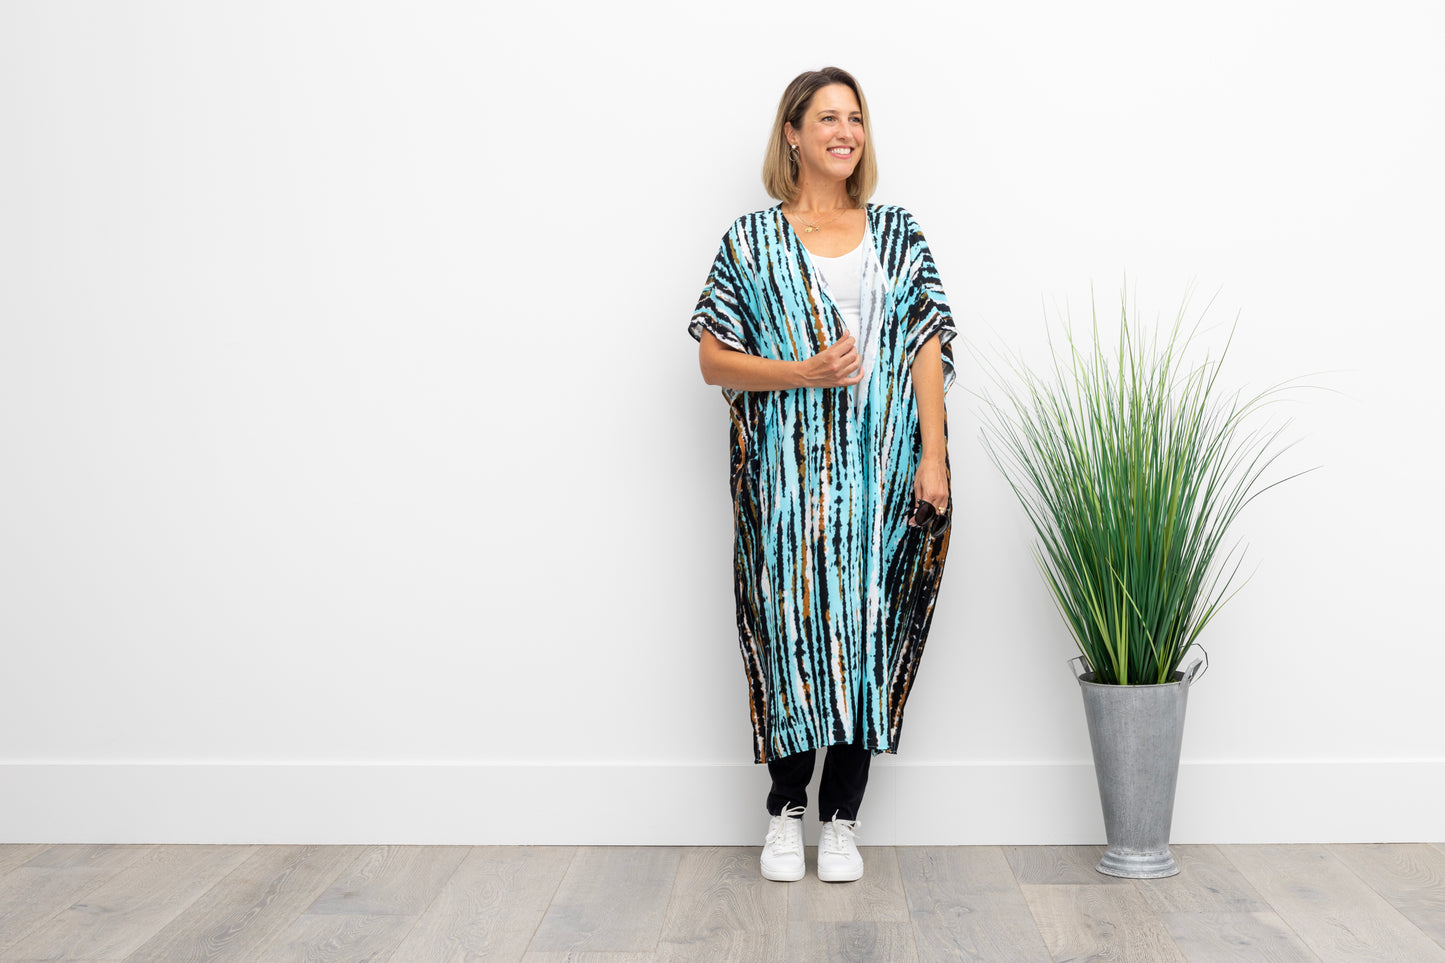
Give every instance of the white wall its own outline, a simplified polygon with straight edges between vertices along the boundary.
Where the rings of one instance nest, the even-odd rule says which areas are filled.
[[[908,205],[928,233],[962,331],[981,350],[1000,344],[1041,361],[1045,304],[1085,311],[1091,282],[1110,314],[1126,271],[1141,308],[1170,318],[1191,277],[1219,323],[1241,318],[1227,376],[1254,388],[1301,372],[1334,390],[1301,397],[1288,467],[1321,469],[1267,496],[1240,521],[1255,577],[1205,639],[1215,665],[1191,696],[1176,841],[1444,839],[1445,733],[1436,701],[1444,671],[1439,461],[1445,134],[1445,14],[1425,1],[1359,8],[1303,3],[879,4],[565,5],[498,13],[481,3],[27,2],[0,5],[0,831],[5,841],[749,842],[757,835],[766,772],[754,766],[732,614],[725,408],[699,378],[685,324],[721,234],[735,215],[764,205],[758,162],[779,91],[797,71],[833,62],[855,71],[867,89],[883,177],[877,200]],[[871,842],[1102,842],[1070,644],[1032,568],[1026,523],[978,445],[976,361],[949,398],[959,517],[933,632],[897,757],[881,761],[863,818]]]

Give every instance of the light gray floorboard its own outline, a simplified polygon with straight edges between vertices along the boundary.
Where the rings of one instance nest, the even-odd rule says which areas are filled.
[[[1128,881],[1098,873],[1096,867],[1106,848],[1102,846],[1005,846],[1004,853],[1019,883],[1029,885],[1064,884],[1089,885],[1103,884],[1128,885]]]
[[[0,878],[0,955],[5,953],[48,921],[84,897],[86,893],[102,885],[111,874],[102,871],[33,869],[22,867]]]
[[[577,953],[528,953],[522,957],[522,963],[652,963],[657,958],[651,953],[587,953],[578,950]]]
[[[1322,846],[1224,846],[1219,849],[1236,866],[1260,894],[1315,954],[1325,961],[1445,961],[1445,951]]]
[[[795,922],[788,924],[788,955],[790,960],[871,963],[903,963],[919,960],[914,942],[912,928],[908,923],[876,921],[852,922]]]
[[[1278,915],[1272,912],[1247,913],[1209,912],[1189,913],[1160,913],[1160,918],[1175,943],[1191,963],[1315,963],[1319,958],[1310,952]]]
[[[703,960],[709,963],[785,963],[791,959],[788,954],[787,927],[785,923],[775,931],[712,931],[704,938],[683,942],[661,940],[653,959],[658,963],[698,963]]]
[[[656,948],[683,850],[675,847],[590,847],[579,847],[528,948],[537,952],[651,952]]]
[[[700,847],[683,850],[677,873],[672,897],[662,932],[662,939],[683,940],[715,930],[757,930],[780,929],[787,919],[789,884],[763,879],[759,866],[759,850],[754,847]]]
[[[1172,846],[1172,851],[1182,871],[1175,877],[1134,881],[1135,886],[1162,921],[1175,943],[1191,961],[1235,960],[1292,961],[1317,959],[1216,846]]]
[[[795,884],[762,880],[755,847],[608,847],[0,846],[0,954],[0,961],[47,959],[72,961],[290,960],[389,963],[522,959],[540,963],[603,963],[881,959],[1087,960],[1416,961],[1445,960],[1439,934],[1445,910],[1445,853],[1438,844],[1405,845],[1176,847],[1182,874],[1165,880],[1121,880],[1094,872],[1102,847],[868,847],[868,872],[860,883],[825,884],[816,880],[816,850],[808,849],[809,875]]]
[[[144,849],[134,861],[110,875],[108,879],[4,952],[8,956],[24,959],[120,959],[139,947],[256,850],[251,846],[157,846]],[[56,872],[78,872],[72,869]]]
[[[1423,932],[1445,948],[1445,854],[1426,844],[1382,844],[1378,845],[1339,845],[1330,847],[1330,852]]]
[[[31,860],[0,878],[0,956],[52,918],[74,904],[125,867],[149,851],[152,847],[105,847],[106,854],[69,866],[81,847],[44,847]],[[62,850],[54,855],[51,850]]]
[[[859,847],[866,867],[862,880],[846,883],[824,883],[816,876],[816,847],[807,847],[805,851],[808,868],[804,879],[787,884],[790,922],[890,922],[907,923],[909,919],[907,902],[903,890],[897,855],[893,847]]]
[[[260,849],[128,957],[125,963],[173,963],[179,961],[235,960],[260,952],[282,933],[354,861],[362,848],[358,846],[267,846]]]
[[[488,960],[516,960],[522,957],[574,856],[575,847],[547,846],[517,846],[513,847],[477,847],[468,854],[393,955],[395,962],[420,961],[435,963]]]
[[[151,845],[100,845],[58,845],[49,847],[26,864],[30,868],[118,870],[130,866],[147,854],[153,853],[158,847]]]
[[[26,863],[31,859],[39,855],[48,848],[45,844],[7,844],[0,846],[0,877]]]
[[[1181,871],[1177,876],[1133,882],[1157,913],[1253,913],[1269,911],[1269,907],[1235,866],[1215,846],[1200,845],[1170,847]]]
[[[974,846],[966,847],[897,847],[896,852],[919,955],[921,960],[977,960],[992,963],[1028,963],[1048,959],[1048,953],[1024,897],[1000,847]]]
[[[1123,881],[1124,885],[1094,884],[1034,884],[1021,887],[1049,951],[1055,960],[1083,961],[1104,960],[1126,963],[1166,963],[1186,960],[1161,921],[1137,889]]]
[[[683,851],[658,946],[658,957],[679,960],[704,959],[751,961],[786,960],[786,929],[790,888],[793,884],[764,880],[759,870],[759,850],[755,847],[694,847]]]
[[[303,915],[297,919],[259,956],[247,958],[270,963],[380,963],[389,959],[417,918],[409,916],[327,913]]]
[[[423,913],[469,852],[468,846],[373,846],[363,849],[347,870],[307,910],[308,915],[343,914],[397,916],[418,916]]]

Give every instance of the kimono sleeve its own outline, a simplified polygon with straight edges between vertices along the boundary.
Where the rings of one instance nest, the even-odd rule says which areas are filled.
[[[941,348],[945,391],[954,382],[955,376],[953,351],[950,343],[957,335],[957,329],[930,250],[922,232],[910,214],[904,220],[908,246],[909,280],[906,290],[908,305],[906,320],[907,359],[910,366],[919,349],[933,336],[938,335]]]
[[[746,323],[747,305],[746,285],[743,268],[744,252],[735,228],[725,235],[693,314],[688,329],[693,338],[701,342],[703,332],[708,331],[727,347],[749,354],[757,353],[749,345],[750,340]]]

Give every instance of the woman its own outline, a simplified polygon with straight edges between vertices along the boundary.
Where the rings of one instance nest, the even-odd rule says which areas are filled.
[[[764,166],[764,184],[780,205],[739,218],[725,236],[689,328],[698,344],[704,381],[721,387],[731,409],[731,480],[735,511],[735,582],[739,639],[749,680],[756,761],[768,763],[772,784],[761,870],[768,879],[797,880],[805,874],[800,824],[817,749],[827,747],[819,798],[823,827],[817,871],[823,881],[856,881],[864,869],[853,838],[872,754],[896,750],[906,697],[918,667],[946,554],[949,485],[943,393],[954,375],[950,342],[956,332],[928,247],[910,214],[899,207],[866,204],[877,178],[863,94],[854,77],[835,67],[795,77],[780,101]]]

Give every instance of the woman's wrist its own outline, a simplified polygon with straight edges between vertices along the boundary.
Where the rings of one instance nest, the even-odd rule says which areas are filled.
[[[795,388],[806,388],[814,386],[813,369],[812,359],[789,362],[791,372],[796,380]]]

